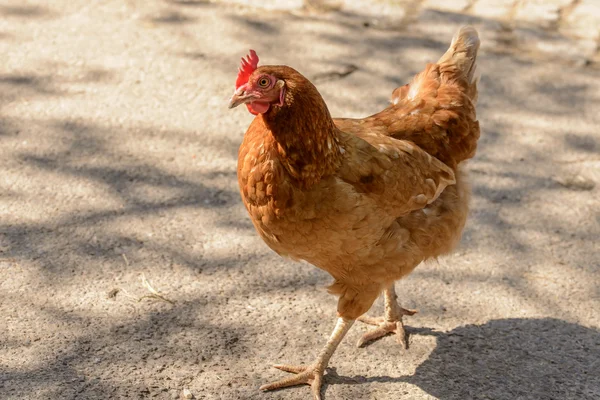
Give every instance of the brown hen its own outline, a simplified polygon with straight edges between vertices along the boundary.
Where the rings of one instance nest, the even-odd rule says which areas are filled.
[[[285,66],[258,66],[258,58],[253,51],[242,62],[230,108],[243,103],[256,116],[245,135],[238,157],[238,178],[242,198],[257,231],[270,248],[283,256],[304,260],[330,273],[335,280],[328,290],[339,297],[337,324],[329,340],[314,363],[304,366],[276,365],[279,369],[297,374],[261,388],[267,390],[305,383],[311,384],[315,399],[319,399],[323,374],[330,358],[343,337],[357,318],[378,326],[359,341],[359,345],[393,331],[402,345],[407,345],[401,316],[413,314],[397,304],[394,282],[409,274],[420,262],[450,252],[459,241],[467,217],[470,189],[460,164],[475,154],[479,131],[475,110],[477,96],[476,59],[479,43],[477,32],[473,27],[462,27],[453,39],[449,49],[436,64],[430,64],[408,84],[393,91],[391,106],[365,119],[332,119],[324,100],[311,82],[292,68]],[[363,317],[381,292],[385,294],[385,316],[378,319]]]

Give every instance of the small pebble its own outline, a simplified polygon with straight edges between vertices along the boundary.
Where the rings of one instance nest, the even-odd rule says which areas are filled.
[[[182,394],[183,398],[186,399],[193,399],[193,395],[189,389],[183,389]]]

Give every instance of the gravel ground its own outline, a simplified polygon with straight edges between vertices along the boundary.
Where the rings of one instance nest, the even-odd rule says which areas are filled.
[[[325,399],[600,399],[600,308],[598,238],[600,234],[600,112],[600,71],[592,53],[579,58],[578,45],[590,40],[535,25],[513,26],[464,10],[417,9],[379,3],[368,10],[351,0],[345,8],[302,8],[291,1],[287,7],[260,9],[224,2],[115,0],[42,2],[5,0],[0,7],[0,312],[5,321],[0,332],[0,399],[179,399],[190,393],[197,399],[307,399],[308,386],[261,394],[257,387],[284,374],[270,367],[275,362],[302,363],[313,359],[334,326],[336,299],[323,290],[331,278],[314,267],[278,258],[257,237],[238,197],[235,171],[237,147],[252,117],[242,109],[228,110],[239,58],[252,46],[265,63],[287,63],[314,79],[335,116],[363,116],[384,107],[391,91],[444,52],[454,31],[463,23],[474,23],[482,35],[480,106],[482,136],[477,156],[468,166],[473,184],[472,210],[461,248],[450,257],[420,267],[397,287],[403,306],[420,310],[408,320],[411,347],[404,353],[390,336],[360,350],[353,345],[367,327],[357,322],[332,359],[323,390]],[[522,47],[533,39],[549,44],[551,51]],[[382,312],[380,300],[370,314]]]

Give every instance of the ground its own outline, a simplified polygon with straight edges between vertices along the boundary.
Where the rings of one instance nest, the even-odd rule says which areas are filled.
[[[27,2],[6,0],[0,7],[0,312],[4,321],[0,334],[0,399],[172,399],[193,396],[198,399],[307,399],[308,386],[261,394],[257,387],[284,375],[270,364],[308,362],[315,356],[334,326],[336,299],[326,293],[327,274],[311,266],[279,258],[256,235],[238,196],[235,168],[237,148],[252,117],[244,109],[227,110],[240,56],[253,47],[265,63],[289,64],[313,79],[336,117],[364,116],[385,107],[392,90],[442,54],[459,25],[472,23],[482,36],[479,117],[483,131],[477,156],[468,165],[473,187],[472,210],[460,249],[452,256],[421,266],[397,286],[402,305],[420,311],[407,321],[411,347],[404,353],[391,336],[359,350],[353,344],[368,328],[357,322],[332,359],[323,390],[325,399],[600,399],[600,293],[599,288],[600,183],[600,74],[598,48],[600,12],[596,1],[399,1],[259,2],[265,8],[253,8],[249,2],[132,0]],[[380,300],[369,314],[382,312]]]

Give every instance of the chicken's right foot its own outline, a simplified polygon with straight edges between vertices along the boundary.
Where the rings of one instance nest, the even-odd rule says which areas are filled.
[[[278,365],[274,365],[274,367],[283,371],[296,374],[269,384],[261,386],[260,389],[266,391],[304,384],[310,385],[315,399],[320,399],[320,388],[321,388],[324,370],[315,365],[309,366],[299,366],[279,364]]]
[[[285,378],[270,384],[261,386],[260,389],[266,391],[304,384],[310,384],[312,391],[314,400],[321,400],[320,390],[322,385],[323,377],[324,373],[329,361],[335,350],[343,338],[354,322],[354,320],[348,320],[340,317],[332,334],[326,345],[320,353],[314,363],[309,366],[298,366],[278,364],[273,367],[288,372],[295,373],[296,375]]]

